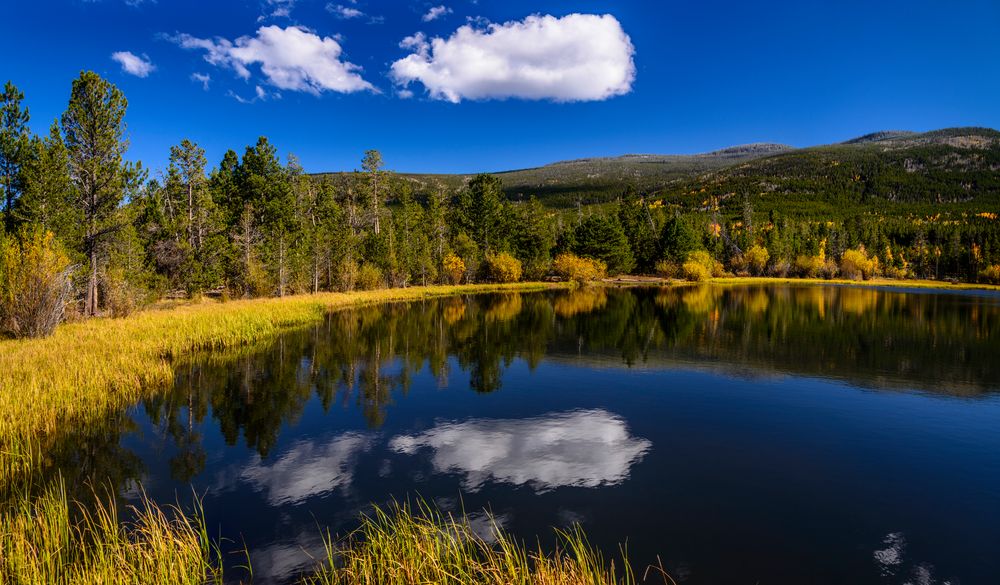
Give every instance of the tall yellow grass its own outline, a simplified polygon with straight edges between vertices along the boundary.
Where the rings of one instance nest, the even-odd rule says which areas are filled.
[[[386,510],[376,508],[373,514],[363,517],[361,527],[344,542],[338,543],[328,537],[326,542],[327,558],[324,566],[305,581],[309,585],[408,585],[413,584],[464,585],[630,585],[636,582],[624,555],[619,567],[608,561],[590,545],[579,527],[557,533],[562,544],[553,554],[529,549],[510,536],[497,523],[492,523],[489,534],[478,534],[465,520],[445,514],[423,503],[415,505],[397,504]]]

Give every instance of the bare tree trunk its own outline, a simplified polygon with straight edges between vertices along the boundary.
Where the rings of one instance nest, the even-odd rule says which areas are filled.
[[[373,174],[373,193],[374,225],[374,234],[379,235],[380,231],[379,208],[378,179],[377,172]]]
[[[98,307],[98,290],[97,286],[98,280],[97,254],[95,245],[91,244],[90,258],[91,268],[90,275],[88,281],[85,310],[85,314],[89,316],[96,316]]]
[[[284,234],[279,239],[279,272],[278,276],[279,280],[279,297],[285,297],[285,270],[284,265],[285,247]]]
[[[189,245],[193,248],[195,247],[195,243],[193,225],[194,218],[193,209],[193,185],[189,182],[187,186],[188,202],[188,218],[187,233]]]

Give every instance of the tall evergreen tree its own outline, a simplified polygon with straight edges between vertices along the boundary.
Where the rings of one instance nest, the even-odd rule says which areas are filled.
[[[21,105],[25,95],[8,80],[0,94],[0,184],[3,190],[4,227],[12,232],[15,224],[15,206],[22,191],[22,168],[30,152],[29,111]]]
[[[593,215],[583,220],[575,229],[573,247],[573,252],[581,256],[599,259],[606,263],[609,274],[615,274],[626,273],[632,270],[636,264],[626,236],[622,227],[617,218],[600,215]]]
[[[114,217],[127,189],[136,185],[142,176],[141,167],[131,165],[123,159],[128,146],[125,131],[124,117],[127,109],[127,101],[119,89],[93,72],[83,72],[73,83],[68,109],[62,116],[62,124],[76,198],[84,220],[83,251],[89,263],[89,269],[84,310],[86,315],[96,315],[99,309],[98,282],[100,272],[102,248],[112,234],[120,227]]]
[[[57,122],[53,122],[48,137],[32,139],[31,154],[23,168],[24,192],[14,213],[19,221],[39,226],[44,230],[50,231],[65,245],[77,251],[80,247],[80,226],[82,222],[79,208],[74,205],[73,185],[69,173],[69,158]]]
[[[700,247],[697,235],[686,219],[675,215],[665,222],[659,236],[659,250],[661,257],[676,263],[681,263],[685,261],[689,253]]]

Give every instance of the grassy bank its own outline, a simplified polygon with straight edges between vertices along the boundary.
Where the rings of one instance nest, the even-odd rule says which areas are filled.
[[[15,498],[5,503],[0,514],[0,582],[11,585],[47,583],[69,585],[202,585],[222,582],[221,562],[209,539],[200,513],[186,514],[177,508],[160,508],[147,500],[125,514],[130,520],[123,523],[113,499],[104,499],[87,506],[69,500],[60,482],[46,487],[41,495]]]
[[[534,291],[554,286],[534,283],[496,286],[479,285],[420,287],[402,289],[322,294],[271,299],[189,304],[168,309],[147,311],[122,319],[98,319],[63,325],[50,338],[0,341],[0,446],[6,454],[19,442],[34,440],[56,430],[58,426],[99,422],[105,416],[172,384],[172,360],[198,349],[233,347],[261,341],[287,329],[317,321],[329,310],[374,303],[417,300],[437,296],[498,291]]]
[[[191,515],[174,508],[164,509],[146,501],[124,515],[132,519],[122,524],[113,498],[101,497],[86,505],[70,501],[60,481],[44,483],[38,469],[46,458],[46,440],[81,425],[96,425],[131,404],[169,387],[173,379],[172,361],[198,349],[237,347],[260,342],[289,329],[315,322],[330,310],[387,302],[418,300],[438,296],[505,291],[537,291],[554,285],[526,283],[501,286],[444,286],[315,295],[241,301],[192,303],[143,312],[124,319],[99,319],[63,325],[50,338],[0,341],[0,532],[0,574],[2,583],[53,583],[160,584],[217,582],[221,576],[220,565],[198,514]]]
[[[705,284],[728,285],[828,285],[885,288],[951,290],[957,291],[970,290],[1000,291],[1000,285],[969,283],[952,283],[935,280],[905,280],[881,278],[866,280],[778,277],[715,277],[701,283],[656,277],[637,277],[626,276],[605,280],[605,284],[622,285],[686,285]]]
[[[806,278],[754,277],[733,277],[731,278],[713,278],[710,282],[714,284],[730,285],[735,284],[759,284],[763,285],[784,284],[832,285],[886,288],[933,289],[946,291],[953,290],[977,290],[1000,291],[1000,286],[988,284],[964,283],[952,284],[944,281],[930,280],[905,280],[878,278],[866,280]]]

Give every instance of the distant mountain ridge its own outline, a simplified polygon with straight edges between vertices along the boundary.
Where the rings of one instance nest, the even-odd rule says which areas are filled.
[[[535,168],[493,172],[501,178],[508,195],[516,200],[534,196],[550,207],[569,208],[581,204],[606,203],[614,200],[626,187],[682,200],[687,192],[704,190],[728,197],[734,193],[785,194],[786,198],[811,198],[821,202],[843,201],[846,192],[858,202],[884,198],[889,201],[967,202],[977,198],[996,196],[1000,203],[1000,132],[992,128],[960,127],[920,133],[902,130],[877,131],[838,143],[800,148],[764,142],[732,146],[696,155],[631,154],[560,161]],[[411,182],[416,193],[425,193],[440,187],[456,189],[471,178],[471,174],[433,174],[403,173],[398,176]]]

